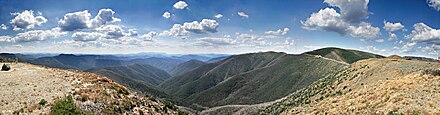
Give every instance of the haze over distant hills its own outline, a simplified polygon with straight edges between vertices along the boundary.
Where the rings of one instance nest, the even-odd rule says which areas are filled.
[[[32,54],[21,54],[1,53],[0,57],[4,57],[12,59],[18,58],[19,60],[39,65],[58,68],[68,69],[85,70],[93,68],[106,67],[119,66],[123,65],[144,64],[148,64],[153,66],[167,71],[171,69],[175,66],[186,61],[193,60],[207,61],[213,58],[224,57],[229,55],[225,54],[167,54],[163,53],[155,54],[135,54],[113,55],[92,55],[88,54],[86,55],[78,54],[80,55],[72,54],[61,54],[53,56],[41,57],[43,54],[34,53]]]

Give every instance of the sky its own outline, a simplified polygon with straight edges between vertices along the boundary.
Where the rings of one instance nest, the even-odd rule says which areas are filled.
[[[324,47],[336,47],[360,50],[385,55],[406,55],[432,57],[437,57],[440,53],[440,0],[300,0],[224,0],[220,1],[214,0],[132,0],[128,1],[106,0],[70,0],[46,0],[42,1],[30,0],[0,0],[0,52],[21,53],[70,53],[93,54],[122,54],[146,52],[160,52],[176,54],[216,53],[235,54],[264,51],[276,51],[296,54]]]

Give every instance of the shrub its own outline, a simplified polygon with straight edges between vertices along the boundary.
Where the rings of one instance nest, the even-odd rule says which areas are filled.
[[[164,104],[166,108],[170,108],[174,110],[178,109],[177,108],[172,102],[166,99],[164,101],[163,99],[163,104]]]
[[[88,100],[88,97],[86,96],[82,96],[81,99],[82,102],[84,102]]]
[[[440,70],[436,69],[430,69],[423,71],[423,74],[428,74],[436,76],[440,76]]]
[[[146,94],[145,97],[150,99],[151,100],[156,101],[157,97],[154,95],[150,94]]]
[[[117,92],[120,94],[128,95],[130,93],[126,90],[122,89],[118,89]]]
[[[42,99],[41,99],[39,103],[39,104],[43,106],[48,102],[46,100]]]
[[[181,111],[180,112],[179,110],[178,115],[187,115],[189,114]]]
[[[78,114],[82,115],[86,114],[86,113],[82,111],[76,106],[72,97],[72,96],[68,95],[70,96],[65,97],[64,99],[60,99],[55,102],[53,107],[51,109],[50,114],[53,115],[78,115]]]

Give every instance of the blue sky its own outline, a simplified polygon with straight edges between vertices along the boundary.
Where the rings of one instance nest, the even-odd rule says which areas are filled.
[[[183,1],[171,0],[144,0],[116,1],[110,0],[84,1],[80,0],[70,1],[56,0],[34,1],[18,1],[0,0],[0,9],[0,52],[85,53],[110,54],[149,52],[184,53],[228,53],[233,54],[264,51],[280,51],[290,53],[298,53],[329,46],[361,50],[386,55],[396,54],[435,57],[439,55],[440,51],[440,0],[370,0],[277,0],[225,0],[221,1],[209,0],[187,0]]]

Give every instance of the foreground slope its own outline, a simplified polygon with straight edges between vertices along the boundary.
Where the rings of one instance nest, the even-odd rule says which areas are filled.
[[[356,50],[344,49],[340,48],[328,47],[329,48],[324,48],[308,52],[304,53],[307,54],[316,55],[320,55],[320,56],[336,60],[344,62],[349,63],[349,64],[355,62],[359,60],[371,58],[384,58],[384,56],[379,55],[361,51]]]
[[[316,82],[306,88],[294,93],[286,99],[271,106],[260,112],[262,114],[351,114],[387,114],[392,113],[421,114],[439,114],[440,102],[440,93],[438,92],[440,88],[440,64],[417,61],[413,61],[401,59],[369,59],[356,62],[346,69],[333,76],[327,77]]]
[[[10,71],[0,71],[0,86],[1,84],[0,92],[3,92],[0,96],[0,108],[3,114],[21,113],[40,114],[48,114],[51,110],[52,107],[58,105],[54,102],[63,98],[68,95],[73,97],[76,106],[83,111],[95,114],[109,114],[120,113],[135,114],[141,112],[145,114],[178,114],[175,110],[169,106],[166,106],[161,102],[154,99],[139,96],[135,93],[105,77],[94,74],[83,72],[49,68],[23,63],[19,63],[17,64],[11,64],[12,70]],[[42,99],[47,103],[43,103]]]
[[[332,75],[338,70],[347,66],[346,64],[336,61],[308,55],[296,55],[274,52],[266,52],[262,53],[255,53],[232,56],[219,62],[206,64],[182,75],[173,77],[160,85],[166,92],[180,98],[189,106],[196,109],[206,109],[206,107],[212,107],[233,104],[252,104],[265,102],[275,100],[291,93],[299,89],[306,87],[315,81],[328,75]]]

